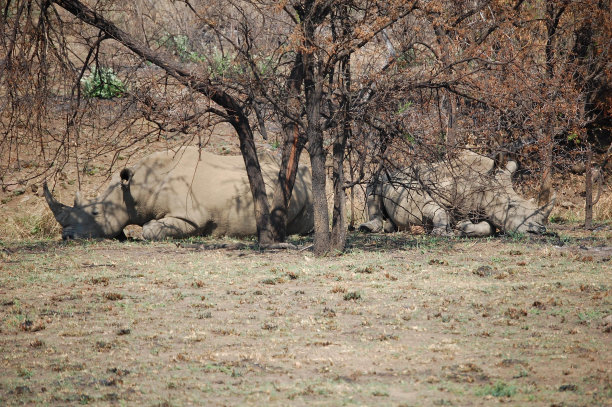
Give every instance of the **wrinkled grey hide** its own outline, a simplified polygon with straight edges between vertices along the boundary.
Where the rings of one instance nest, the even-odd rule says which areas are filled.
[[[73,208],[62,204],[52,196],[45,183],[44,191],[47,202],[56,219],[63,228],[63,239],[121,237],[125,226],[132,224],[143,226],[143,238],[154,240],[194,235],[235,236],[253,235],[257,234],[252,196],[242,156],[220,156],[202,151],[200,159],[197,147],[185,147],[175,151],[158,152],[143,159],[132,167],[124,169],[113,177],[106,191],[95,199],[85,200],[77,193]],[[311,192],[311,174],[308,167],[300,165],[289,207],[287,234],[307,233],[312,230],[314,222]],[[278,163],[271,157],[264,154],[260,162],[269,197],[271,196],[279,171]]]
[[[455,158],[448,161],[410,168],[389,177],[381,177],[382,181],[368,187],[367,211],[369,220],[358,228],[365,232],[375,232],[407,229],[412,225],[428,226],[432,228],[431,233],[437,235],[453,235],[453,227],[457,233],[466,236],[487,236],[493,234],[498,229],[503,232],[546,233],[545,223],[554,205],[554,199],[540,208],[532,199],[527,200],[518,195],[512,185],[512,174],[518,166],[512,161],[504,168],[494,168],[494,161],[487,157],[468,151],[460,154]]]

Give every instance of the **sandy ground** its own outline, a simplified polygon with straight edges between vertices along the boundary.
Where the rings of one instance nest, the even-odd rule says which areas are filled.
[[[531,238],[518,236],[486,239],[440,239],[402,234],[380,235],[351,235],[348,253],[336,257],[314,258],[308,250],[265,252],[249,249],[215,249],[232,241],[200,240],[188,247],[167,243],[94,241],[76,242],[25,242],[0,245],[0,405],[138,405],[161,406],[208,405],[476,405],[591,406],[612,405],[612,232],[607,228],[591,233],[559,230],[559,237]],[[309,239],[294,242],[306,248]]]

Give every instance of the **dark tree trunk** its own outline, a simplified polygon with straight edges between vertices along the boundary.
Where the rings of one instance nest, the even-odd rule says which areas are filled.
[[[272,237],[269,230],[269,207],[263,178],[257,155],[252,131],[248,119],[238,101],[222,89],[215,86],[206,78],[200,78],[183,69],[181,65],[165,58],[138,41],[96,12],[77,0],[53,0],[53,2],[60,6],[80,20],[99,29],[129,49],[137,55],[163,69],[180,83],[203,94],[224,109],[228,120],[237,132],[240,142],[240,149],[243,156],[251,189],[253,195],[259,243],[265,245],[272,243]]]
[[[298,169],[300,156],[304,146],[305,139],[299,132],[298,124],[291,124],[283,128],[284,142],[282,146],[281,159],[281,163],[279,171],[278,182],[274,192],[271,216],[270,220],[272,237],[276,241],[283,242],[286,238],[286,226],[288,218],[288,208],[294,185]]]
[[[551,112],[547,114],[545,128],[543,137],[540,137],[539,144],[540,157],[542,161],[542,176],[538,200],[539,204],[543,205],[549,202],[553,194],[552,186],[554,129],[554,119]],[[560,19],[566,8],[566,5],[561,5],[557,10],[553,1],[546,4],[546,13],[547,17],[545,21],[547,30],[545,50],[546,62],[545,60],[547,76],[552,80],[555,75],[555,62],[554,47],[556,39],[556,33],[559,25]]]
[[[344,163],[346,144],[351,132],[350,119],[350,91],[351,87],[350,78],[350,56],[346,56],[340,63],[341,79],[340,85],[343,95],[342,99],[341,114],[341,118],[342,128],[338,131],[333,144],[333,171],[332,176],[334,192],[334,202],[332,219],[331,245],[333,250],[343,251],[345,247],[347,234],[346,219],[346,195],[344,189],[345,182],[344,173]]]
[[[307,131],[309,141],[308,148],[312,171],[312,188],[314,212],[314,251],[315,255],[320,256],[329,252],[330,247],[329,217],[326,194],[325,151],[323,148],[323,139],[321,129],[314,128]]]
[[[552,197],[553,193],[552,181],[553,163],[553,145],[554,139],[553,134],[552,123],[549,117],[544,132],[540,134],[539,147],[539,152],[542,165],[542,171],[539,194],[538,195],[538,202],[540,206],[548,203]]]
[[[352,231],[355,230],[355,195],[354,191],[355,185],[354,186],[355,178],[353,164],[351,159],[352,153],[351,148],[349,148],[348,159],[350,179],[350,210],[351,210],[350,214],[350,218],[349,222],[348,229]]]
[[[267,195],[260,165],[258,159],[253,134],[247,118],[242,114],[236,116],[237,122],[230,121],[239,135],[240,149],[245,165],[252,195],[254,200],[255,217],[259,242],[260,246],[264,246],[275,243],[269,227],[270,223],[270,213],[268,208]]]
[[[585,171],[585,218],[584,225],[585,229],[592,229],[593,225],[593,194],[592,171],[592,149],[590,145],[588,147],[586,160]]]
[[[330,240],[329,217],[326,193],[326,152],[323,145],[323,133],[321,119],[322,89],[324,77],[320,60],[316,54],[318,49],[315,45],[315,32],[318,26],[329,13],[328,3],[309,0],[296,9],[301,20],[304,38],[303,70],[305,101],[307,147],[310,158],[312,174],[312,189],[314,216],[314,255],[321,256],[330,252]]]
[[[307,127],[306,133],[312,172],[312,189],[314,212],[314,254],[320,256],[329,252],[330,246],[329,217],[326,194],[326,174],[325,170],[326,154],[323,145],[323,134],[321,126],[321,116],[322,80],[317,74],[319,71],[315,65],[314,54],[304,54],[304,68]],[[308,29],[305,31],[314,37],[314,27],[310,33]]]
[[[334,194],[334,202],[332,218],[331,249],[338,251],[343,251],[345,246],[347,233],[346,220],[346,195],[344,189],[345,180],[344,175],[344,155],[346,143],[348,136],[348,129],[343,129],[335,138],[333,148],[333,171],[332,175]]]
[[[281,242],[286,239],[286,229],[288,208],[297,173],[300,156],[305,144],[305,136],[299,132],[299,125],[295,122],[301,113],[300,93],[303,80],[303,72],[302,56],[298,52],[286,86],[287,92],[287,117],[283,118],[283,143],[281,147],[281,163],[278,178],[278,183],[274,192],[271,216],[271,229],[273,240]]]

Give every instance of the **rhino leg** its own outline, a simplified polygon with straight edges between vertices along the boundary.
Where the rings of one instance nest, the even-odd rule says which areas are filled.
[[[182,219],[170,217],[166,217],[158,220],[153,220],[143,225],[143,238],[147,240],[162,240],[168,238],[177,238],[192,235],[198,230],[195,224]]]
[[[383,205],[379,190],[380,188],[376,185],[370,185],[367,189],[367,212],[369,221],[360,225],[358,229],[361,232],[368,232],[377,233],[382,231],[384,226],[383,223],[383,216],[382,209]]]
[[[494,228],[490,223],[486,221],[482,221],[475,224],[468,220],[458,223],[456,227],[459,232],[461,236],[472,237],[485,237],[490,236],[494,234]]]
[[[375,219],[368,221],[370,222],[363,223],[359,226],[358,230],[362,232],[366,232],[377,233],[382,231],[383,229],[383,223],[382,218],[375,218]]]
[[[434,202],[430,201],[424,205],[423,210],[423,217],[432,221],[433,227],[431,234],[437,236],[453,236],[450,226],[450,220],[447,211]]]
[[[397,231],[398,229],[398,227],[389,219],[385,219],[383,222],[383,229],[385,233],[392,233]]]

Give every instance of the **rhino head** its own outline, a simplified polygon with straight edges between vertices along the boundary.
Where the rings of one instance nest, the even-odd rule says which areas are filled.
[[[74,202],[74,206],[70,207],[61,203],[53,197],[45,181],[43,188],[45,198],[55,218],[62,227],[62,236],[63,240],[72,239],[103,238],[113,238],[124,239],[123,228],[127,225],[129,218],[126,206],[123,200],[123,195],[118,182],[112,183],[106,192],[94,199],[88,200],[82,198],[80,192],[77,191]]]
[[[520,196],[514,189],[512,183],[512,175],[518,167],[515,161],[510,161],[505,168],[495,170],[494,175],[496,186],[489,191],[486,200],[490,203],[491,219],[495,225],[506,231],[525,233],[529,233],[542,234],[546,232],[545,224],[554,206],[556,200],[555,196],[547,203],[539,207],[534,199],[526,199]]]

